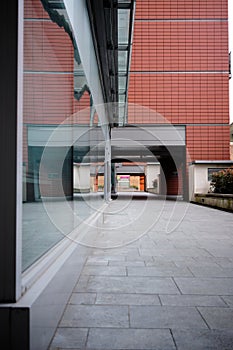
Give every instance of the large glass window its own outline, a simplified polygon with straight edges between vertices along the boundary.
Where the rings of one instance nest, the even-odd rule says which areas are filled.
[[[103,164],[102,149],[101,145],[102,135],[97,126],[98,118],[92,105],[91,93],[88,86],[79,53],[65,9],[63,1],[25,0],[24,19],[24,94],[23,117],[23,225],[22,268],[25,270],[71,232],[96,210],[101,203],[102,198],[98,190],[98,170]]]

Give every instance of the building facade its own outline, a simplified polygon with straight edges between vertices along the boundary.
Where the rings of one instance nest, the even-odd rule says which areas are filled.
[[[197,1],[149,0],[137,0],[134,27],[134,33],[128,97],[128,102],[148,107],[152,112],[141,116],[135,113],[133,107],[128,116],[128,123],[147,124],[154,124],[162,122],[156,118],[156,113],[164,117],[164,122],[176,125],[182,125],[185,129],[185,143],[187,155],[187,162],[198,160],[229,160],[229,93],[228,89],[229,79],[228,26],[228,2],[212,0]],[[172,178],[167,168],[166,176],[170,193],[176,193],[175,179],[171,185]]]

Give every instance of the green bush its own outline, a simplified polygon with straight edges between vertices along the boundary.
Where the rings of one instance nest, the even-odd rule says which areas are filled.
[[[138,190],[138,186],[134,185],[131,185],[130,188],[134,188],[134,189]]]
[[[212,191],[215,193],[229,194],[233,194],[233,167],[223,170],[221,170],[212,174],[211,187]]]

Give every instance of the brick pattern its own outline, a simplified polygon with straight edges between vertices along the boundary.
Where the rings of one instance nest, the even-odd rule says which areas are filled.
[[[171,123],[227,123],[229,115],[228,102],[228,74],[145,74],[141,73],[135,74],[131,74],[130,79],[129,102],[147,107],[160,114]],[[129,123],[133,123],[137,122],[144,123],[149,123],[154,120],[148,120],[149,114],[141,116],[141,120],[136,122],[134,113],[129,113],[128,119]]]
[[[138,0],[136,4],[136,10],[129,90],[128,96],[130,105],[128,117],[128,123],[167,123],[187,125],[186,143],[191,159],[229,159],[229,127],[221,124],[229,124],[229,87],[228,64],[228,24],[227,1],[207,0],[202,1],[192,0],[187,1],[177,0]]]
[[[33,0],[24,0],[24,14],[25,18],[30,19],[28,18],[34,19],[36,18],[49,19],[49,17],[46,11],[44,11],[41,1]]]
[[[74,52],[72,43],[68,34],[55,23],[51,21],[47,13],[39,0],[25,0],[24,5],[24,14],[25,18],[24,25],[24,87],[23,116],[24,120],[23,133],[23,161],[28,172],[28,136],[27,124],[56,125],[63,123],[89,124],[90,118],[90,96],[86,91],[78,102],[74,97]],[[44,169],[44,175],[46,179],[41,188],[43,195],[52,196],[62,196],[64,191],[69,194],[69,189],[70,179],[67,180],[63,173],[63,189],[60,185],[59,179],[48,180],[48,169]],[[51,172],[56,165],[52,164],[52,159],[49,165]],[[30,179],[28,185],[30,185]]]
[[[25,21],[24,26],[24,69],[31,71],[37,71],[68,72],[73,72],[73,47],[70,39],[67,33],[56,24],[50,21]]]
[[[144,22],[136,21],[134,27],[134,34],[131,69],[133,71],[228,71],[228,34],[227,21],[169,21]]]
[[[73,116],[73,120],[74,124],[85,124],[85,125],[90,123],[90,97],[89,93],[85,91],[80,100],[79,101],[75,99],[73,105],[73,111],[74,115]],[[94,120],[96,120],[95,117]]]
[[[229,94],[228,55],[228,19],[227,0],[157,0],[137,0],[136,9],[128,99],[129,103],[128,114],[128,122],[134,124],[162,124],[166,123],[186,125],[187,162],[194,160],[229,160],[229,127],[225,125],[229,123]],[[175,178],[169,166],[166,170],[166,176],[167,194],[179,194],[178,185],[182,183],[181,171]]]
[[[214,18],[212,19],[227,18],[228,16],[227,0],[162,0],[137,0],[137,4],[136,19],[199,19]]]
[[[62,122],[70,115],[72,114],[73,92],[73,74],[67,75],[51,74],[24,74],[24,122],[28,123],[43,124],[58,124]]]
[[[192,160],[230,160],[229,147],[229,126],[186,126],[186,138],[187,150]]]
[[[37,124],[59,124],[69,118],[74,114],[76,114],[75,123],[89,123],[90,117],[90,111],[82,113],[79,111],[90,107],[90,99],[89,95],[86,91],[78,102],[74,97],[74,56],[73,47],[69,36],[65,30],[50,20],[40,1],[36,0],[25,0],[24,42],[24,123]]]

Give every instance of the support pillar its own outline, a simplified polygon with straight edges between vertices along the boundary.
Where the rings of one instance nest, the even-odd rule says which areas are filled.
[[[104,128],[105,142],[105,152],[104,171],[104,198],[106,202],[110,202],[111,200],[111,143],[110,130],[108,125],[104,125],[103,128]]]
[[[116,193],[116,170],[115,163],[111,163],[111,193],[114,194]]]
[[[106,202],[109,202],[111,199],[111,141],[110,139],[105,141],[105,155],[104,172],[104,198]]]
[[[21,228],[22,192],[22,102],[23,52],[23,5],[22,1],[16,1],[12,3],[6,2],[2,3],[1,40],[1,51],[0,64],[1,74],[0,85],[1,95],[0,112],[1,118],[0,141],[0,153],[2,168],[0,175],[0,211],[1,215],[0,226],[0,302],[3,303],[15,302],[21,295]]]

